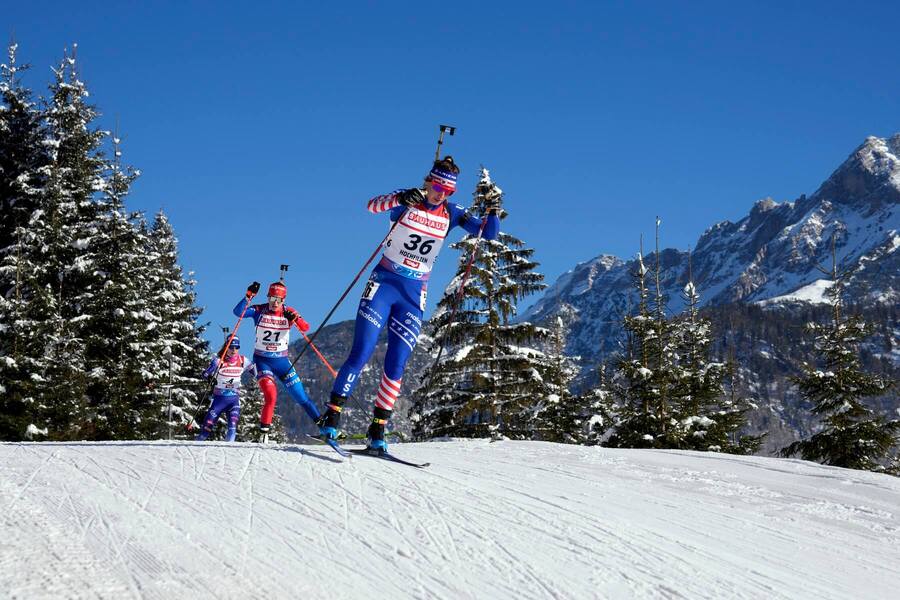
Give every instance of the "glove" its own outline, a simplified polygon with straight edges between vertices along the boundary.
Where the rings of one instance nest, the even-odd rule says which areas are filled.
[[[255,281],[247,288],[247,292],[246,296],[248,300],[253,298],[259,291],[260,287],[260,283]]]
[[[410,188],[399,192],[396,196],[401,205],[411,208],[425,201],[425,196],[421,190],[417,188]]]
[[[310,329],[309,324],[293,309],[289,307],[285,307],[283,313],[289,324],[295,322],[300,330],[304,333]]]

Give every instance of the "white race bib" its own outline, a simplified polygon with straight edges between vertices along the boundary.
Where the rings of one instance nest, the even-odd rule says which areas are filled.
[[[244,368],[245,357],[241,356],[240,360],[235,363],[222,362],[218,370],[215,387],[220,390],[239,390],[241,386],[241,378]]]
[[[394,263],[419,274],[426,274],[430,272],[439,253],[449,229],[450,220],[446,208],[434,213],[416,208],[410,208],[404,214],[385,242],[384,256]]]
[[[284,316],[278,316],[270,314],[264,314],[260,319],[257,325],[256,331],[255,350],[266,352],[284,352],[288,351],[290,324]]]

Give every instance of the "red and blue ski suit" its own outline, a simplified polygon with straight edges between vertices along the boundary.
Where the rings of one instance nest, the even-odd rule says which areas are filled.
[[[352,349],[336,378],[332,392],[340,396],[349,397],[357,383],[359,374],[371,356],[382,328],[388,324],[388,344],[384,362],[382,380],[375,398],[375,407],[391,412],[398,396],[405,365],[415,346],[422,327],[429,275],[446,236],[453,227],[460,226],[474,236],[482,229],[482,220],[471,215],[461,206],[445,201],[435,206],[424,202],[412,208],[403,207],[397,198],[398,191],[376,197],[367,203],[370,213],[389,211],[392,223],[400,220],[384,244],[384,254],[368,280],[358,307]],[[494,240],[499,232],[499,218],[493,214],[485,217],[482,238]]]
[[[256,334],[253,359],[256,366],[258,383],[264,397],[264,403],[260,419],[261,427],[271,426],[277,399],[277,391],[274,380],[276,376],[281,380],[289,394],[304,410],[314,422],[320,416],[317,408],[308,396],[288,354],[291,324],[284,315],[284,309],[297,310],[287,307],[270,310],[267,304],[260,304],[247,307],[248,301],[246,297],[235,306],[233,311],[236,316],[243,314],[254,321],[256,328]],[[297,325],[304,331],[309,329],[309,325],[300,318]]]

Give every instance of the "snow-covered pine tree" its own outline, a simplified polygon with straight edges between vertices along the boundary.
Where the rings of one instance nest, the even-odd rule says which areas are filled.
[[[582,429],[582,437],[580,443],[584,445],[599,445],[615,421],[616,411],[613,394],[608,381],[606,364],[600,364],[598,368],[598,384],[579,395],[585,420]]]
[[[896,465],[896,455],[892,458],[900,441],[900,419],[888,420],[863,402],[864,398],[885,395],[897,386],[892,379],[862,371],[859,345],[872,333],[873,328],[858,315],[844,315],[843,289],[850,272],[839,272],[836,259],[833,240],[831,273],[827,272],[833,282],[827,293],[831,306],[831,319],[829,323],[807,323],[807,329],[813,337],[820,365],[803,364],[803,375],[795,378],[801,396],[813,404],[812,412],[822,418],[822,430],[807,439],[795,442],[780,451],[783,456],[800,455],[803,459],[821,462],[828,465],[865,470],[884,470],[886,461],[890,469]]]
[[[506,435],[521,438],[530,437],[531,409],[537,400],[548,396],[541,373],[548,365],[545,354],[525,345],[545,339],[547,331],[530,323],[511,323],[518,301],[546,287],[532,257],[534,251],[514,236],[501,232],[496,240],[488,241],[469,236],[451,247],[461,250],[457,274],[449,284],[430,323],[434,347],[445,347],[449,349],[440,363],[424,374],[422,384],[413,395],[415,401],[410,411],[414,436],[420,439],[438,436],[493,437]],[[501,221],[507,215],[501,207],[502,191],[491,179],[487,169],[482,168],[471,211],[484,216],[490,208],[497,207]],[[458,293],[464,281],[469,258],[474,251],[474,259],[462,299],[458,302]]]
[[[655,293],[652,297],[647,284],[648,270],[644,264],[642,247],[637,256],[638,268],[634,275],[638,296],[637,314],[625,316],[623,322],[626,335],[626,350],[616,365],[614,388],[620,413],[614,432],[608,442],[609,446],[622,447],[667,448],[676,447],[678,431],[672,428],[671,404],[673,393],[672,375],[675,367],[676,351],[673,341],[670,321],[666,314],[666,305],[660,282],[661,271],[658,233],[660,222],[657,218],[656,266],[654,271]]]
[[[564,354],[565,341],[563,321],[558,315],[549,329],[549,342],[547,349],[546,365],[541,373],[546,395],[538,398],[532,408],[531,428],[536,439],[548,441],[581,444],[584,440],[583,426],[585,417],[582,398],[571,394],[570,386],[578,372],[573,360]]]
[[[29,66],[17,64],[17,44],[11,43],[8,48],[8,61],[0,66],[0,440],[19,440],[46,435],[47,430],[38,426],[43,419],[36,416],[35,390],[41,385],[31,378],[32,372],[38,375],[44,358],[45,339],[31,334],[37,330],[32,323],[35,318],[44,319],[40,307],[31,302],[33,285],[40,258],[32,246],[25,247],[31,237],[31,222],[44,220],[48,217],[41,204],[49,156],[43,143],[47,136],[42,114],[33,100],[31,90],[23,85],[21,75]]]
[[[195,282],[189,272],[187,280],[178,262],[176,238],[172,227],[164,213],[160,210],[156,215],[149,233],[146,237],[146,277],[142,279],[144,286],[141,292],[153,300],[144,313],[151,323],[149,336],[141,345],[149,358],[144,364],[147,387],[137,396],[149,413],[156,416],[154,423],[145,425],[148,431],[155,430],[157,435],[185,435],[185,429],[197,412],[207,407],[208,399],[204,394],[207,384],[200,376],[208,365],[209,353],[207,342],[201,337],[205,327],[197,323],[201,309],[196,306]]]
[[[31,67],[17,63],[17,44],[11,43],[8,48],[8,62],[0,65],[0,216],[0,249],[12,251],[17,243],[16,227],[26,222],[29,216],[39,207],[43,178],[41,171],[50,160],[43,144],[46,134],[42,114],[33,100],[31,90],[23,85],[21,75]],[[0,295],[5,295],[13,279],[5,277],[0,281]]]
[[[50,439],[69,439],[82,437],[90,374],[86,368],[86,339],[89,335],[88,322],[96,275],[94,267],[98,209],[93,195],[101,188],[103,163],[100,147],[105,134],[94,126],[96,111],[87,103],[88,91],[77,75],[75,56],[65,57],[57,70],[44,111],[48,133],[43,143],[49,154],[49,163],[41,172],[45,181],[40,193],[39,208],[32,213],[27,224],[21,225],[17,235],[21,242],[18,264],[22,276],[19,283],[18,339],[27,339],[21,365],[23,373],[29,376],[30,432],[45,431]]]
[[[140,213],[127,213],[124,202],[139,172],[122,163],[121,141],[117,133],[112,136],[112,158],[105,163],[103,195],[99,203],[101,211],[98,216],[95,269],[96,275],[86,359],[91,378],[89,387],[90,409],[89,427],[84,437],[99,439],[148,439],[159,435],[159,416],[152,404],[142,397],[149,383],[147,365],[157,359],[145,343],[153,338],[157,324],[147,318],[154,299],[146,293],[144,282],[149,274],[146,257],[146,246],[150,243],[144,234],[144,219]]]
[[[685,308],[682,317],[673,323],[673,340],[678,348],[678,360],[673,372],[673,398],[676,417],[669,438],[677,441],[677,447],[690,450],[715,451],[739,454],[751,454],[757,450],[762,439],[758,436],[740,435],[739,431],[747,425],[746,414],[750,408],[748,404],[726,394],[724,382],[734,368],[732,364],[709,359],[711,322],[699,315],[700,295],[696,288],[689,267],[689,279],[682,292]]]

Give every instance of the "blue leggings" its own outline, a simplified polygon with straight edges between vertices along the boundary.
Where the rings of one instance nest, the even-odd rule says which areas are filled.
[[[274,381],[276,376],[282,381],[286,389],[291,396],[305,411],[310,418],[314,421],[320,417],[319,412],[315,404],[310,400],[296,371],[291,365],[291,361],[287,356],[275,357],[267,357],[259,355],[253,355],[257,370],[257,379],[261,380],[267,377]],[[261,422],[266,423],[271,423],[273,413],[275,408],[274,383],[271,388],[260,382],[260,386],[263,391],[265,400]]]
[[[383,367],[384,375],[394,381],[401,380],[407,362],[416,344],[422,326],[424,283],[375,269],[368,282],[359,305],[355,323],[354,339],[350,354],[337,375],[332,392],[344,396],[349,396],[357,384],[359,374],[371,356],[382,328],[388,323],[388,344]]]
[[[212,431],[219,416],[224,411],[228,411],[228,427],[226,435],[226,441],[233,442],[236,436],[236,429],[240,416],[240,403],[238,395],[213,395],[213,401],[204,420],[201,431],[198,435],[196,439],[200,441],[206,440]]]

